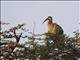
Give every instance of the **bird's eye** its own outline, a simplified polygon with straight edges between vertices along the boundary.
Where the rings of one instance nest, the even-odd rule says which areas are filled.
[[[48,19],[51,20],[51,18]]]
[[[52,20],[50,17],[49,20]]]

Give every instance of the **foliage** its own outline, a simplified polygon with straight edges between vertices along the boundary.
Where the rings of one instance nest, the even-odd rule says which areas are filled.
[[[23,60],[21,59],[25,60],[23,59],[36,60],[48,60],[52,59],[57,60],[61,60],[65,59],[63,60],[68,60],[68,59],[72,60],[77,57],[78,59],[80,56],[80,36],[79,32],[74,32],[75,36],[74,37],[70,37],[65,34],[59,37],[57,36],[56,38],[56,35],[51,36],[47,33],[39,34],[34,34],[34,32],[27,32],[29,31],[22,27],[26,25],[25,24],[18,24],[18,25],[9,29],[10,30],[2,31],[0,33],[1,38],[0,41],[1,41],[0,43],[0,54],[1,60],[3,56],[3,59],[9,59],[7,60],[12,59],[18,59]],[[26,39],[25,43],[21,44],[23,43],[19,43],[19,41],[22,39],[20,38]],[[25,32],[25,34],[27,33],[32,35],[33,36],[26,35],[24,36],[23,32]],[[14,42],[11,40],[13,39],[17,40]],[[20,30],[21,30],[18,35],[17,32]],[[2,43],[7,43],[5,44],[1,44]]]

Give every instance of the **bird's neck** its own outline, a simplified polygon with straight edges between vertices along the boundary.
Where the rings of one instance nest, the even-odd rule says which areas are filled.
[[[51,24],[52,22],[53,21],[48,21],[48,24]]]

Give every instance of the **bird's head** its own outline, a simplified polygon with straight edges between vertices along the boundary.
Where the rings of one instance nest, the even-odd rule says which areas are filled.
[[[49,17],[47,18],[43,21],[43,23],[47,21],[47,20],[52,22],[52,17],[51,16],[47,16]]]

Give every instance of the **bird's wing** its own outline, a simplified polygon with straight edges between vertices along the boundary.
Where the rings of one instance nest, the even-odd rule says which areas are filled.
[[[55,23],[54,24],[56,34],[63,34],[63,30],[62,27]]]

